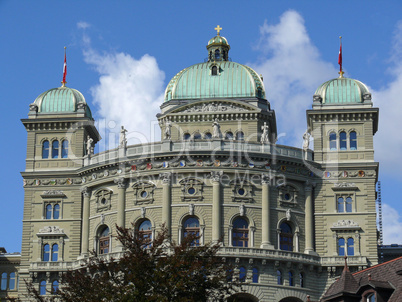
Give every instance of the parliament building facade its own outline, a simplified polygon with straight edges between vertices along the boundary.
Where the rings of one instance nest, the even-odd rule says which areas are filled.
[[[249,67],[232,61],[229,57],[230,45],[219,33],[207,43],[207,60],[182,70],[170,80],[157,118],[161,129],[161,141],[127,146],[126,131],[122,126],[118,148],[94,154],[94,146],[101,139],[88,105],[80,91],[64,86],[43,92],[29,107],[28,117],[21,120],[27,132],[26,170],[22,173],[25,189],[22,246],[18,271],[2,273],[2,294],[17,295],[23,300],[26,293],[24,279],[33,281],[41,293],[49,295],[58,287],[62,272],[79,267],[93,249],[106,257],[117,257],[123,250],[116,238],[116,226],[132,227],[152,239],[164,223],[174,240],[179,243],[188,232],[200,234],[199,244],[222,241],[218,256],[235,266],[234,274],[243,282],[242,292],[235,295],[239,301],[306,301],[308,295],[313,300],[319,300],[332,282],[341,274],[346,255],[350,271],[359,271],[377,264],[376,189],[378,163],[374,161],[373,137],[377,130],[379,109],[374,107],[367,86],[356,80],[340,76],[322,84],[312,96],[312,109],[307,110],[303,148],[298,148],[276,144],[277,130],[275,110],[267,99],[262,77]],[[10,288],[10,273],[14,273],[14,289]]]

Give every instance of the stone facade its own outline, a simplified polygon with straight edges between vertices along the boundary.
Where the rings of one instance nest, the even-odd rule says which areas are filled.
[[[250,68],[243,65],[226,65],[229,48],[227,40],[217,39],[219,33],[209,45],[209,61],[198,68],[211,68],[210,76],[218,77],[222,85],[228,85],[230,67],[248,75],[252,87],[256,87],[253,95],[229,95],[227,91],[213,93],[208,97],[189,99],[175,93],[187,71],[180,72],[169,84],[158,118],[162,133],[161,142],[127,146],[123,131],[119,148],[96,154],[91,151],[100,138],[84,101],[71,112],[41,112],[40,101],[22,121],[28,133],[26,170],[22,173],[25,193],[22,248],[19,278],[31,280],[49,294],[64,271],[80,267],[81,261],[93,250],[116,258],[123,251],[116,239],[116,226],[129,227],[148,232],[152,238],[165,222],[174,240],[180,242],[189,227],[194,227],[200,234],[200,243],[223,240],[219,255],[236,266],[235,275],[245,274],[243,293],[238,296],[243,301],[305,301],[308,295],[317,301],[343,269],[343,254],[349,254],[350,270],[361,270],[377,263],[377,242],[375,202],[375,186],[377,179],[378,163],[374,162],[373,136],[377,129],[378,110],[362,98],[362,104],[324,105],[320,97],[314,96],[313,109],[307,111],[307,126],[314,140],[314,152],[308,148],[308,140],[303,149],[276,144],[276,124],[275,113],[266,99],[261,78]],[[331,150],[333,132],[342,136],[341,132],[348,133],[346,150]],[[226,51],[223,57],[213,56],[212,49]],[[24,282],[19,282],[20,298],[26,291]],[[357,148],[353,149],[355,142],[352,132],[357,133]],[[188,226],[189,217],[197,223]],[[215,74],[214,67],[218,67],[219,74]],[[58,140],[57,148],[52,144]]]

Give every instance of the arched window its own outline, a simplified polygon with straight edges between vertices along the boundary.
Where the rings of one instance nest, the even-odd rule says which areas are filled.
[[[351,197],[347,197],[346,200],[346,205],[345,203],[346,208],[346,212],[352,212],[352,199]]]
[[[249,233],[248,227],[248,223],[245,218],[239,217],[234,220],[233,224],[232,239],[232,245],[236,247],[248,247]]]
[[[68,142],[67,140],[63,140],[62,143],[61,157],[63,158],[67,158],[68,156]]]
[[[1,278],[1,290],[6,290],[7,288],[7,273],[3,272],[5,273],[2,273]]]
[[[341,256],[345,256],[345,239],[343,238],[339,238],[338,241],[338,255]]]
[[[50,141],[46,140],[42,143],[42,157],[43,159],[47,159],[49,156],[49,142]]]
[[[344,199],[343,197],[339,197],[338,200],[338,213],[343,213],[344,211]]]
[[[304,273],[303,275],[303,273],[299,273],[299,283],[300,287],[303,287],[301,288],[305,287]]]
[[[110,231],[108,227],[104,227],[102,231],[100,232],[99,241],[99,254],[107,254],[109,253],[110,243],[110,238],[109,233]]]
[[[253,268],[252,273],[252,282],[254,283],[258,283],[259,281],[259,273],[257,268]]]
[[[50,246],[49,244],[45,244],[43,247],[43,252],[42,261],[49,261],[50,259]]]
[[[347,143],[346,136],[346,132],[342,131],[339,136],[340,142],[340,150],[347,150]]]
[[[53,210],[53,219],[59,219],[60,210],[60,206],[59,204],[55,204]]]
[[[183,228],[183,236],[184,238],[190,235],[197,237],[192,243],[191,245],[196,246],[200,245],[199,244],[200,229],[199,222],[198,218],[194,217],[189,217],[184,221]]]
[[[58,158],[59,154],[59,142],[60,141],[56,140],[52,142],[52,158]]]
[[[191,137],[192,136],[188,133],[186,133],[183,135],[183,139],[185,140],[189,140]]]
[[[46,207],[46,219],[52,219],[52,205],[50,204],[49,203]]]
[[[355,131],[351,131],[349,137],[350,135],[350,150],[357,150],[357,136]]]
[[[354,256],[354,239],[350,237],[350,238],[347,239],[347,255],[350,256]]]
[[[56,280],[55,279],[52,283],[52,294],[57,294],[57,293],[59,289],[59,282]]]
[[[278,285],[282,285],[283,283],[282,272],[279,270],[277,270],[277,283]]]
[[[9,289],[11,290],[15,290],[16,284],[16,276],[14,272],[12,272],[11,274],[10,272],[9,279]]]
[[[217,75],[218,74],[217,69],[218,71],[217,66],[213,66],[212,69],[211,74],[213,75]]]
[[[366,297],[366,301],[369,302],[375,302],[376,301],[375,296],[375,294],[373,293],[371,294],[370,294]]]
[[[202,137],[200,133],[196,132],[194,135],[194,139],[197,140],[201,139]]]
[[[225,135],[225,139],[228,140],[233,140],[233,133],[229,131],[229,133],[228,131]]]
[[[207,132],[206,134],[205,132],[204,139],[208,140],[212,139],[212,134],[209,132]]]
[[[280,249],[283,250],[292,251],[293,249],[293,238],[292,229],[288,223],[284,222],[280,225]]]
[[[290,270],[288,273],[289,280],[288,278],[289,284],[289,286],[294,286],[294,277],[292,272]]]
[[[330,149],[332,151],[337,150],[336,138],[336,134],[335,132],[331,132],[329,135],[329,139]]]
[[[53,244],[52,248],[51,261],[58,261],[58,254],[59,250],[58,248],[58,244]]]
[[[215,59],[218,60],[220,59],[220,53],[219,49],[216,49],[215,52]]]
[[[239,281],[241,282],[245,282],[246,280],[246,269],[244,267],[240,267],[239,270]]]
[[[152,226],[151,222],[147,219],[145,220],[144,220],[139,224],[138,231],[138,235],[141,240],[143,240],[144,246],[146,248],[150,247],[151,246],[152,238]]]
[[[241,131],[240,131],[236,133],[236,140],[244,140],[244,133]]]
[[[46,282],[47,281],[43,280],[40,282],[39,293],[41,295],[46,295]]]

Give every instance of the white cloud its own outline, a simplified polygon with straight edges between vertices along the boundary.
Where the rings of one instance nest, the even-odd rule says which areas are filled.
[[[77,23],[77,28],[81,29],[85,29],[84,30],[90,27],[90,24],[84,21],[81,21]]]
[[[333,65],[323,60],[318,50],[309,37],[302,16],[297,12],[290,10],[282,15],[278,24],[270,26],[266,21],[260,29],[261,38],[257,50],[261,51],[261,57],[258,63],[250,64],[258,73],[263,75],[267,97],[271,104],[272,109],[276,110],[278,134],[285,133],[285,137],[279,139],[278,144],[290,144],[301,148],[302,135],[307,126],[305,114],[305,110],[311,107],[313,94],[320,84],[337,76],[337,70]]]
[[[401,117],[402,107],[401,93],[402,81],[402,20],[397,25],[394,35],[391,59],[392,67],[388,70],[394,77],[393,81],[383,88],[373,92],[373,98],[374,104],[380,108],[379,129],[375,139],[376,160],[381,161],[381,171],[385,174],[394,176],[401,179],[400,172],[402,168],[401,153],[402,155],[402,135],[398,134],[402,127],[402,121]]]
[[[156,115],[159,111],[159,106],[163,103],[164,82],[165,74],[159,68],[155,58],[147,54],[143,55],[140,59],[136,59],[125,53],[100,53],[91,47],[89,37],[84,34],[83,41],[85,46],[84,55],[85,62],[94,66],[99,75],[99,83],[91,88],[91,92],[93,99],[93,103],[97,106],[98,114],[101,118],[98,122],[101,134],[105,139],[101,144],[101,150],[115,147],[118,140],[114,138],[116,134],[110,135],[109,131],[119,132],[120,126],[123,125],[128,131],[127,137],[129,144],[148,142],[155,139],[155,135],[151,132],[156,128],[160,128],[156,124]]]
[[[385,244],[402,243],[402,218],[396,209],[393,208],[389,205],[384,203],[382,209],[383,207],[383,243]]]

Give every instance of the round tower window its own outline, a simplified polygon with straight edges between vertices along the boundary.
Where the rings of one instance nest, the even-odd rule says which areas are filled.
[[[246,192],[245,191],[243,188],[239,188],[237,192],[238,192],[238,194],[242,196],[245,195]]]
[[[191,187],[189,188],[188,188],[187,192],[189,193],[187,194],[194,195],[196,192],[195,188]]]
[[[142,198],[146,198],[148,195],[149,194],[145,191],[142,191],[140,194],[140,195]]]

